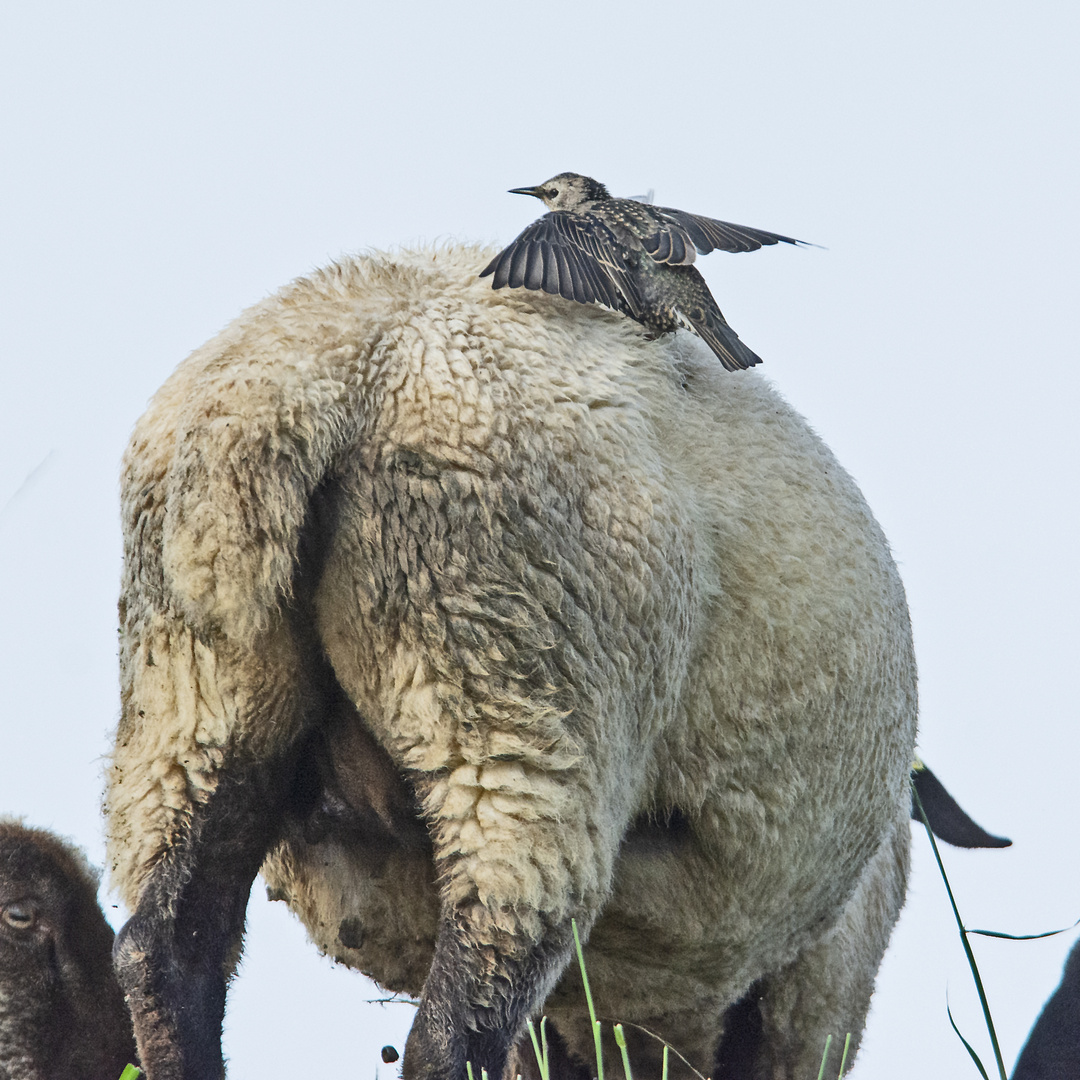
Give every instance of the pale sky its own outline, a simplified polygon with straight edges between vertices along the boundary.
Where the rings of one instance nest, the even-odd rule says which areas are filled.
[[[80,3],[36,0],[0,14],[0,395],[0,683],[5,689],[0,809],[73,838],[102,864],[101,764],[118,714],[115,600],[119,573],[118,460],[135,419],[174,366],[250,303],[342,253],[452,239],[507,243],[541,208],[505,192],[567,169],[590,174],[625,196],[654,189],[660,203],[812,240],[828,250],[775,249],[699,262],[728,320],[765,362],[763,373],[813,424],[861,485],[891,542],[908,590],[921,674],[921,754],[980,823],[1015,839],[1009,852],[945,852],[959,904],[970,926],[1028,933],[1071,924],[1080,914],[1077,820],[1080,473],[1077,313],[1080,8],[1074,3],[946,0],[717,3],[359,3]],[[230,1001],[226,1040],[232,1080],[305,1075],[394,1075],[376,1054],[383,1042],[402,1044],[412,1007],[369,1005],[378,988],[319,957],[282,905],[268,905],[255,884],[246,957]],[[990,1062],[977,1001],[924,835],[916,835],[910,897],[882,970],[856,1077],[976,1076],[946,1017],[946,990],[957,1022]],[[1010,1067],[1075,935],[1044,942],[975,944]]]

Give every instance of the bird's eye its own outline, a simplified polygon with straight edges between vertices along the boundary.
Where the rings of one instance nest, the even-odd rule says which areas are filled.
[[[550,188],[546,193],[548,198],[554,198],[558,196],[559,192],[557,188]]]
[[[4,907],[0,913],[0,918],[8,926],[17,931],[26,931],[31,929],[36,925],[38,913],[35,906],[26,902],[13,902]]]

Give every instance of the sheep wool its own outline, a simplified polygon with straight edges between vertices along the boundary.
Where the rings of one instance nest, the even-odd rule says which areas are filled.
[[[729,374],[687,333],[651,340],[629,319],[543,293],[492,289],[478,275],[493,251],[453,247],[343,259],[252,307],[176,369],[137,425],[122,465],[124,566],[120,606],[122,710],[106,797],[112,877],[135,914],[118,938],[117,959],[149,1080],[218,1075],[225,985],[238,957],[248,888],[260,868],[273,895],[291,905],[320,949],[421,1001],[402,1063],[406,1080],[464,1080],[467,1062],[496,1076],[514,1067],[526,1019],[546,1011],[566,1048],[567,1073],[588,1062],[593,1040],[572,955],[571,919],[577,920],[602,1014],[662,1035],[700,1072],[723,1077],[726,1060],[747,1053],[758,1078],[815,1076],[827,1035],[860,1034],[880,961],[904,896],[917,679],[904,591],[886,541],[856,486],[804,420],[756,373]],[[633,1029],[631,1060],[658,1073],[659,1044]],[[745,1047],[733,1013],[756,1015]]]

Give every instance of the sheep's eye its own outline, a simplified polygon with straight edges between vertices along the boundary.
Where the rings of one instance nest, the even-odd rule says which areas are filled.
[[[14,902],[4,907],[0,913],[0,917],[7,926],[19,931],[25,931],[33,928],[37,921],[37,910],[32,904],[21,902]]]

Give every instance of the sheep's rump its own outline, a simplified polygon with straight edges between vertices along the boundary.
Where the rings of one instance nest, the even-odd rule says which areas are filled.
[[[860,1031],[876,968],[903,897],[916,708],[915,671],[904,592],[885,540],[854,483],[804,421],[755,373],[726,374],[689,334],[649,340],[627,319],[540,294],[493,290],[475,276],[490,253],[468,248],[351,259],[296,283],[249,311],[182,364],[137,426],[124,470],[125,577],[121,604],[123,711],[107,797],[115,880],[133,908],[162,858],[230,771],[271,760],[299,774],[316,738],[332,776],[366,753],[390,779],[373,812],[387,824],[377,851],[349,828],[310,828],[313,794],[286,797],[262,872],[272,893],[299,914],[319,948],[393,989],[419,995],[448,925],[468,944],[476,1009],[503,993],[499,979],[523,964],[534,986],[526,1012],[544,1001],[575,1053],[591,1044],[574,973],[563,974],[569,918],[591,931],[585,957],[604,1013],[663,1033],[708,1073],[727,1007],[757,986],[776,1077],[819,1057],[826,1032]],[[414,843],[398,829],[414,799],[426,828]],[[535,965],[523,943],[559,942]]]

